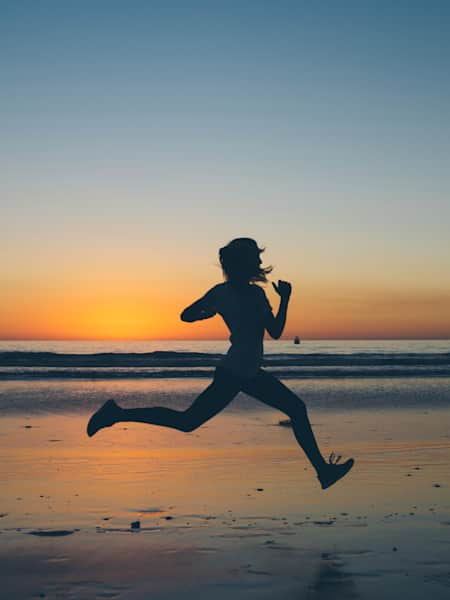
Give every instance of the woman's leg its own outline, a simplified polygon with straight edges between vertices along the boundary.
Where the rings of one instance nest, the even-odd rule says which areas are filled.
[[[328,488],[348,473],[354,463],[354,459],[348,459],[344,464],[337,464],[330,459],[329,463],[324,460],[317,443],[303,401],[272,375],[260,369],[256,376],[243,384],[241,390],[263,402],[285,413],[291,418],[293,430],[297,440],[315,469],[322,488]]]
[[[304,402],[275,377],[264,370],[260,369],[255,377],[245,383],[242,387],[242,391],[263,402],[281,411],[291,418],[294,433],[298,443],[302,448],[318,474],[323,470],[324,466],[328,464],[324,459],[321,453],[317,443],[309,420]]]
[[[240,382],[220,369],[217,369],[212,383],[201,393],[187,410],[181,411],[171,409],[164,407],[152,407],[128,409],[121,408],[112,399],[105,403],[91,418],[87,427],[87,432],[90,437],[100,429],[121,422],[137,422],[168,427],[187,432],[192,431],[223,410],[233,399],[240,389]]]

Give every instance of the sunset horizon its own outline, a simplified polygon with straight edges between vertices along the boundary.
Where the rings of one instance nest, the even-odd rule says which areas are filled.
[[[148,339],[224,339],[228,337],[226,326],[218,316],[194,325],[180,321],[180,313],[185,307],[199,298],[212,286],[222,281],[220,270],[214,263],[214,252],[211,248],[209,263],[199,256],[199,272],[182,272],[174,261],[173,278],[169,270],[162,274],[142,264],[142,278],[138,274],[139,267],[135,264],[128,273],[123,267],[107,277],[99,271],[100,264],[89,277],[77,275],[71,280],[63,272],[57,282],[31,274],[30,280],[11,284],[0,298],[0,340],[27,339],[143,340]],[[372,283],[364,273],[358,283],[348,271],[341,279],[329,270],[326,276],[315,273],[301,256],[302,268],[297,270],[289,255],[283,261],[275,244],[267,244],[267,264],[272,264],[271,257],[276,256],[276,263],[287,264],[287,269],[276,267],[270,275],[268,283],[259,285],[265,290],[273,311],[277,311],[278,301],[271,284],[278,277],[292,281],[293,290],[284,337],[298,336],[308,339],[450,339],[450,292],[445,285],[438,286],[432,281],[426,289],[421,282],[414,284],[404,276],[405,281],[394,281],[394,275],[387,272],[383,278],[376,274]]]
[[[130,338],[112,337],[106,338],[94,337],[90,338],[64,337],[51,337],[23,338],[19,337],[1,338],[0,341],[7,342],[143,342],[178,342],[176,341],[188,342],[205,341],[203,342],[229,341],[229,333],[221,337],[193,337],[141,338]],[[450,341],[450,336],[436,337],[425,336],[421,337],[388,337],[373,337],[369,336],[353,337],[324,337],[300,336],[296,333],[288,334],[284,334],[280,339],[284,341],[299,337],[302,343],[310,341],[417,341]]]

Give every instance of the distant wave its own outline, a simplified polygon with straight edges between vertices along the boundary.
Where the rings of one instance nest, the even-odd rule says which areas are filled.
[[[126,370],[111,369],[107,371],[87,369],[46,369],[42,370],[34,369],[21,369],[10,371],[0,369],[0,380],[59,379],[151,379],[209,378],[213,377],[214,369],[201,369],[197,370],[177,369],[172,370],[166,369],[151,371],[130,369]],[[267,370],[279,378],[287,379],[336,378],[350,378],[437,377],[443,377],[450,378],[450,368],[418,369],[393,368],[389,369],[372,369],[358,368],[333,369],[329,368],[321,369],[295,369],[289,370],[269,368]]]
[[[222,356],[221,354],[215,354],[191,352],[157,351],[146,353],[106,353],[84,354],[66,354],[50,352],[9,351],[0,353],[0,367],[11,366],[17,366],[28,367],[32,366],[51,367],[142,367],[165,366],[182,366],[213,365],[217,364]]]
[[[65,354],[49,352],[31,352],[9,351],[0,353],[0,380],[13,379],[53,379],[58,378],[81,379],[152,378],[188,378],[211,377],[214,368],[219,362],[223,355],[210,353],[159,351],[144,353]],[[369,353],[335,354],[328,353],[292,354],[267,354],[263,365],[279,377],[288,378],[300,377],[304,378],[321,377],[335,378],[348,377],[450,377],[450,353]]]
[[[49,352],[8,351],[0,353],[0,367],[142,367],[163,367],[215,366],[223,356],[222,354],[192,352],[158,351],[146,353],[106,353],[84,354],[68,354]],[[445,365],[450,366],[450,352],[446,353],[354,353],[350,354],[328,353],[291,354],[287,353],[265,355],[265,365],[284,366],[365,366],[398,365],[410,366],[419,365]]]

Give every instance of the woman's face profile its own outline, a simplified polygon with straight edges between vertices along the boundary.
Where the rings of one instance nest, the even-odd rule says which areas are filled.
[[[243,255],[242,260],[243,264],[247,267],[250,272],[253,272],[258,270],[262,263],[259,251],[255,250],[251,248]]]

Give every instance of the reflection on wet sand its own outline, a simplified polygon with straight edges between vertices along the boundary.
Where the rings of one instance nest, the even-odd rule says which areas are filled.
[[[318,599],[389,598],[392,589],[411,600],[423,600],[433,584],[433,599],[442,600],[448,595],[450,564],[448,557],[448,524],[450,520],[450,441],[448,435],[449,411],[427,411],[314,413],[318,435],[326,440],[331,430],[339,441],[339,450],[358,456],[357,466],[345,482],[323,493],[286,427],[278,427],[279,414],[269,411],[229,412],[193,434],[184,435],[144,426],[115,427],[89,441],[83,434],[87,415],[79,414],[4,416],[0,422],[0,436],[3,448],[0,467],[3,493],[0,509],[0,568],[6,597],[72,597],[82,600],[98,597],[163,600],[193,599],[244,600],[279,598]]]
[[[352,600],[358,598],[355,582],[352,577],[345,569],[345,563],[337,557],[333,557],[324,553],[318,564],[316,573],[313,581],[308,587],[308,593],[305,598],[308,600],[331,600]]]

